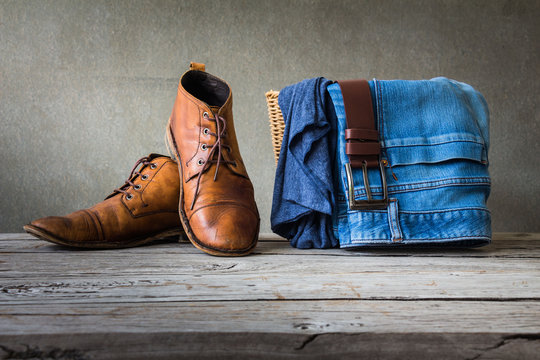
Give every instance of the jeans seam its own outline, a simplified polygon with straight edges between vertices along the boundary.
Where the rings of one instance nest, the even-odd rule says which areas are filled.
[[[471,211],[481,211],[486,213],[491,214],[490,210],[486,208],[476,207],[466,207],[468,208],[445,209],[438,210],[418,211],[409,211],[399,210],[398,213],[405,214],[409,214],[413,215],[416,214],[420,215],[425,214],[435,214],[452,212]],[[384,210],[364,210],[362,211],[351,211],[346,214],[342,215],[338,215],[338,218],[341,219],[348,218],[351,213],[358,214],[356,213],[375,214],[384,214],[388,212]]]
[[[405,239],[405,241],[416,240],[429,241],[433,240],[436,241],[440,241],[458,239],[460,239],[482,238],[483,237],[489,238],[491,237],[487,234],[480,234],[482,235],[461,236],[454,237],[436,238],[425,238],[427,239],[421,238]],[[387,240],[392,240],[390,239],[356,239],[357,242],[358,241],[368,241]],[[355,241],[356,240],[351,240],[351,241]]]
[[[403,237],[400,229],[399,228],[399,224],[396,224],[395,221],[399,222],[399,210],[397,207],[397,200],[395,199],[390,200],[395,204],[396,208],[394,211],[394,209],[390,210],[391,206],[389,206],[389,212],[388,214],[392,230],[391,229],[392,241],[396,242],[401,241]],[[393,213],[395,213],[396,217],[393,216]]]
[[[395,145],[385,146],[386,149],[395,148],[407,147],[428,146],[435,146],[454,143],[461,142],[465,142],[477,144],[483,146],[484,144],[480,142],[474,140],[462,139],[457,139],[453,140],[450,140],[442,142],[434,143],[423,143],[425,144],[418,143],[402,145]]]
[[[475,179],[479,180],[484,178],[453,178],[451,179],[434,181],[432,182],[424,182],[400,185],[387,186],[389,193],[398,193],[412,191],[421,191],[419,190],[456,186],[490,186],[492,182],[482,182],[474,181]],[[378,186],[370,186],[372,194],[381,194],[382,187]],[[355,196],[360,195],[366,195],[365,189],[354,189]],[[473,181],[467,182],[461,182],[458,180],[469,180],[473,180]],[[420,185],[433,183],[431,184],[433,185],[425,186]]]

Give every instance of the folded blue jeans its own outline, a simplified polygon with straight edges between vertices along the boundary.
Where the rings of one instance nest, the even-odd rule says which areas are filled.
[[[482,95],[469,85],[445,78],[436,78],[431,80],[411,81],[400,80],[386,81],[374,80],[369,82],[376,124],[381,146],[381,159],[384,164],[389,200],[387,209],[350,210],[348,204],[349,191],[345,167],[349,160],[345,150],[345,138],[346,120],[342,94],[338,83],[327,86],[337,115],[337,147],[334,170],[339,176],[336,192],[336,208],[333,213],[333,230],[341,248],[351,248],[369,246],[384,246],[389,244],[420,245],[481,246],[491,243],[491,216],[486,204],[491,185],[488,168],[489,128],[489,114],[486,102]],[[368,170],[369,185],[374,198],[381,199],[383,193],[381,175],[378,168]],[[366,200],[367,196],[361,169],[352,169],[355,200]]]

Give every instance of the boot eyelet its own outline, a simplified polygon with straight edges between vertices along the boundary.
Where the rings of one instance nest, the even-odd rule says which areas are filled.
[[[127,199],[125,200],[130,200],[134,197],[133,196],[132,194],[127,194],[125,198]]]
[[[146,174],[145,174],[141,176],[141,180],[147,180],[148,179],[148,175]]]
[[[157,168],[157,164],[156,163],[152,163],[150,166],[151,169],[156,169]]]
[[[203,144],[205,143],[201,144],[201,150],[206,151],[208,148],[207,144]]]
[[[201,166],[204,164],[204,160],[203,159],[199,159],[197,163],[200,167]]]
[[[234,161],[232,165],[235,167],[237,167],[237,165],[238,165],[236,161]]]
[[[134,186],[135,191],[136,190],[140,190],[141,189],[141,185],[139,184],[138,184]]]
[[[203,130],[203,134],[208,135],[210,131],[208,128],[204,128]]]
[[[206,120],[207,118],[208,120],[209,116],[208,112],[203,112],[203,116]]]

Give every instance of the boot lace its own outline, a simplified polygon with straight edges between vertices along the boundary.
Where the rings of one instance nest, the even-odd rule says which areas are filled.
[[[137,186],[133,182],[134,177],[138,175],[142,176],[140,170],[149,165],[156,165],[151,162],[152,158],[145,156],[137,161],[132,169],[130,174],[128,178],[123,185],[118,188],[113,190],[113,194],[120,193],[124,194],[129,197],[133,196],[126,190],[129,186],[135,187]],[[142,163],[142,166],[137,171],[137,169]]]
[[[226,150],[230,153],[231,151],[231,147],[223,143],[223,139],[226,135],[226,120],[221,116],[213,113],[211,118],[206,111],[203,115],[205,119],[216,122],[216,127],[217,131],[216,133],[209,131],[206,133],[217,138],[214,145],[207,145],[207,147],[211,149],[204,160],[203,167],[197,176],[195,194],[190,209],[192,210],[196,201],[198,194],[202,175],[212,164],[216,163],[216,168],[214,174],[213,181],[216,182],[219,169],[222,163],[229,164],[236,166],[236,161],[230,161],[223,158],[222,148]],[[217,152],[217,159],[213,158]]]

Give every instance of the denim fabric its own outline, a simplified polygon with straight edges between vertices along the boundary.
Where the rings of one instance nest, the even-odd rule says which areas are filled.
[[[332,82],[323,78],[313,78],[281,89],[278,100],[285,122],[285,129],[276,172],[271,217],[271,227],[274,232],[290,240],[292,246],[300,248],[321,248],[338,247],[338,242],[334,235],[332,213],[335,206],[333,163],[336,139],[335,130],[336,122],[334,108],[326,88]]]
[[[396,244],[478,246],[489,244],[491,237],[491,219],[486,203],[490,190],[490,179],[488,171],[489,117],[487,105],[482,95],[467,84],[444,78],[436,78],[431,80],[413,81],[369,81],[381,146],[381,158],[389,163],[385,169],[390,202],[387,210],[348,210],[348,188],[344,164],[349,162],[345,149],[344,133],[346,126],[345,113],[341,91],[337,83],[328,87],[337,115],[337,158],[335,162],[335,171],[339,176],[336,209],[334,219],[334,230],[342,248]],[[374,198],[382,199],[382,189],[379,169],[368,169],[368,177]],[[353,169],[355,200],[367,200],[361,169]]]

